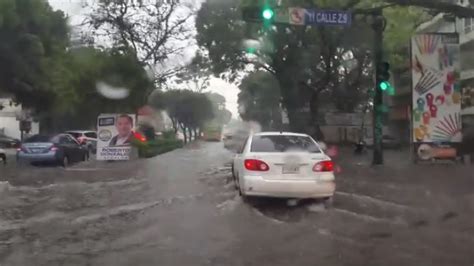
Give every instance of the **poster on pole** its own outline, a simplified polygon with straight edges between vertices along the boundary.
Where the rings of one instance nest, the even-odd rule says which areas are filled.
[[[97,134],[98,138],[97,143],[97,160],[103,160],[112,161],[116,160],[121,161],[130,159],[130,154],[132,149],[131,144],[133,136],[133,130],[136,123],[136,118],[134,114],[102,114],[98,116],[97,125]]]
[[[442,157],[449,157],[456,156],[455,146],[462,141],[461,104],[460,71],[460,53],[459,36],[455,33],[431,33],[427,34],[419,34],[412,37],[411,42],[412,86],[412,138],[418,158],[424,160]]]

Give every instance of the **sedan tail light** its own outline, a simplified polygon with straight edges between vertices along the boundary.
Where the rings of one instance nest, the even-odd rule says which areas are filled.
[[[269,166],[264,162],[260,160],[252,159],[247,159],[246,161],[245,159],[244,165],[247,170],[254,171],[267,171],[269,170]]]
[[[50,149],[50,151],[57,151],[58,149],[59,148],[55,146],[51,146]]]
[[[322,161],[317,163],[316,163],[313,168],[313,171],[316,172],[333,172],[334,168],[334,163],[331,161]]]
[[[24,151],[22,152],[27,152],[26,148],[22,146],[21,145],[18,149],[17,147],[17,152]]]

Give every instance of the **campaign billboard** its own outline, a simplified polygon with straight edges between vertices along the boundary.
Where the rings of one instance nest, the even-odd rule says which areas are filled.
[[[102,114],[98,117],[97,124],[97,160],[105,160],[109,161],[118,160],[129,160],[131,151],[132,149],[131,144],[134,134],[134,127],[136,123],[136,116],[133,114]]]
[[[422,146],[425,151],[427,147],[431,147],[442,145],[446,147],[462,141],[460,69],[460,53],[459,36],[455,33],[431,33],[427,34],[418,34],[412,37],[411,42],[412,86],[412,140],[416,148]]]

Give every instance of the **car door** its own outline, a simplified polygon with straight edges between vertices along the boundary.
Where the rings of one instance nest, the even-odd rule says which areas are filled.
[[[60,134],[62,135],[58,135],[52,138],[52,142],[53,142],[55,146],[57,146],[64,155],[65,156],[70,160],[72,159],[71,156],[70,146],[68,145],[68,141],[66,137],[66,135]]]
[[[75,162],[81,161],[83,158],[85,152],[79,143],[76,139],[69,135],[65,135],[67,144],[69,151],[70,156],[69,158]]]

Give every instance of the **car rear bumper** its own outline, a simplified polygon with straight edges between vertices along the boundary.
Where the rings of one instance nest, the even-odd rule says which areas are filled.
[[[306,180],[271,180],[265,179],[259,176],[246,176],[243,178],[242,191],[245,195],[252,196],[265,196],[272,197],[295,198],[321,198],[334,196],[336,185],[334,180],[328,181]]]
[[[33,154],[30,154],[21,152],[17,154],[17,160],[21,161],[34,162],[55,162],[59,160],[59,159],[56,154],[56,153]]]

